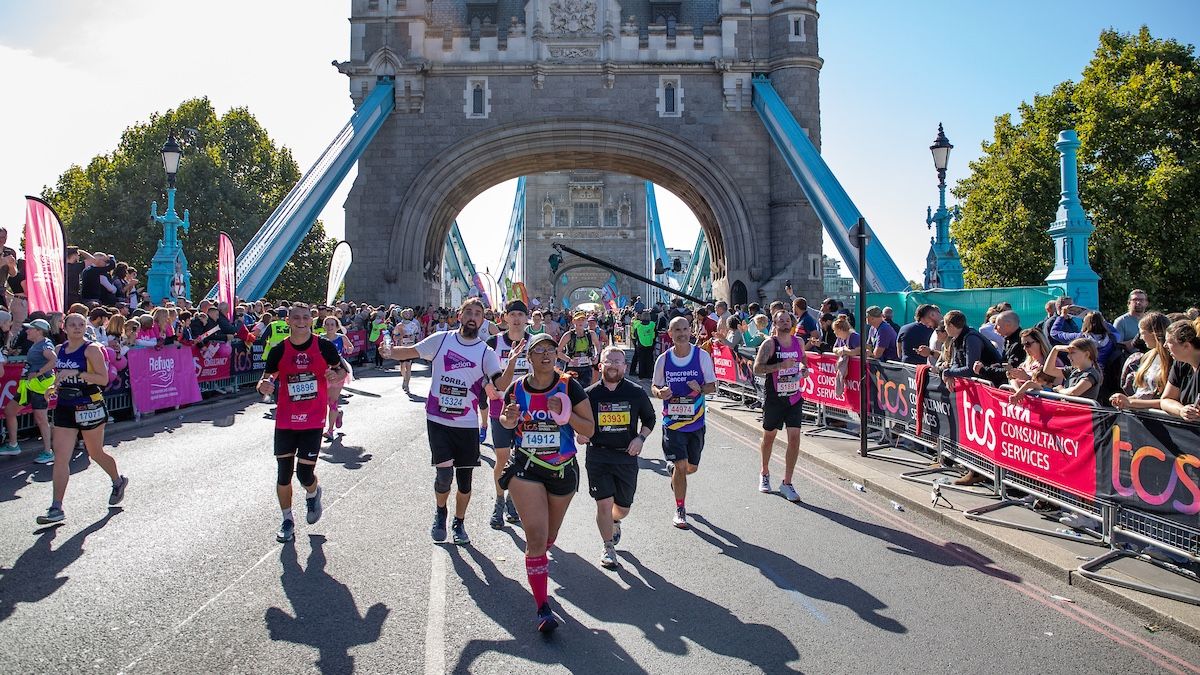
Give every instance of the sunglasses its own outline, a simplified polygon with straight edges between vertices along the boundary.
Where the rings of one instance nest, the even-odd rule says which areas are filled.
[[[1036,345],[1038,343],[1031,341],[1023,341],[1021,344],[1026,347],[1028,347]]]
[[[538,354],[544,354],[553,353],[557,351],[555,346],[537,346],[530,349],[531,353]]]

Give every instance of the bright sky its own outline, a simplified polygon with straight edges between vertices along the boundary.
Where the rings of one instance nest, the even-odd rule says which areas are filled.
[[[347,58],[349,0],[208,0],[189,4],[149,0],[0,0],[0,90],[6,93],[0,119],[0,224],[20,228],[24,219],[23,194],[37,194],[68,166],[114,148],[124,127],[194,96],[207,95],[220,111],[246,105],[278,142],[291,148],[303,170],[313,162],[352,112],[346,80],[329,63]],[[929,237],[924,221],[925,207],[936,202],[936,178],[928,150],[940,120],[955,147],[950,161],[949,182],[962,178],[983,141],[991,137],[994,117],[1065,79],[1076,79],[1094,51],[1099,30],[1110,27],[1129,32],[1146,23],[1156,37],[1172,37],[1189,44],[1200,42],[1200,3],[1189,0],[1013,0],[971,1],[822,0],[820,8],[822,137],[824,157],[909,279],[920,279]],[[515,180],[483,192],[458,218],[476,265],[491,266],[505,236],[494,215],[510,210]],[[698,229],[694,218],[679,201],[660,190],[658,200],[668,247],[691,248]],[[344,226],[342,207],[349,180],[321,215],[330,233],[340,237]]]

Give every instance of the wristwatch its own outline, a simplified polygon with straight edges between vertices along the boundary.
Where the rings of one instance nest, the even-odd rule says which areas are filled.
[[[644,443],[647,437],[641,433],[638,433],[637,436],[640,440],[641,439]]]

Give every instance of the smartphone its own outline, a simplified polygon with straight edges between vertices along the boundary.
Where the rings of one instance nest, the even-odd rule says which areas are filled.
[[[785,282],[785,286],[788,287],[789,287],[793,284],[792,283],[790,279],[787,279]]]

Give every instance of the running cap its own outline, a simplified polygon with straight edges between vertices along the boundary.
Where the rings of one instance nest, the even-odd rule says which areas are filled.
[[[582,311],[578,311],[573,314],[573,319],[586,319],[587,317],[586,313]]]
[[[505,313],[516,311],[528,314],[528,309],[525,303],[520,300],[514,300],[507,303],[505,307]]]
[[[556,343],[555,338],[547,333],[539,333],[531,338],[526,347],[527,351],[532,349],[536,345],[542,342]]]
[[[50,330],[50,326],[46,320],[42,319],[36,319],[22,325],[26,328],[35,328],[47,334]]]

